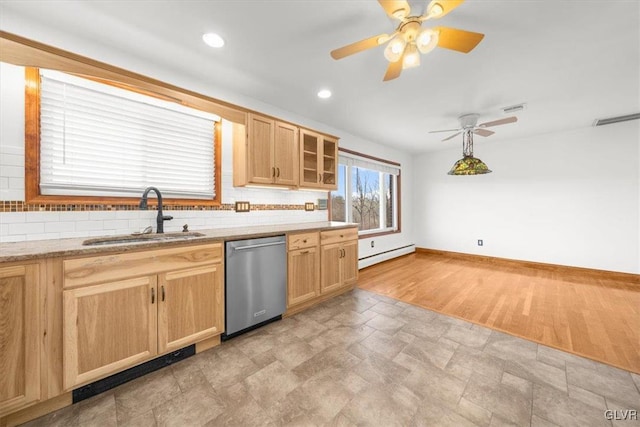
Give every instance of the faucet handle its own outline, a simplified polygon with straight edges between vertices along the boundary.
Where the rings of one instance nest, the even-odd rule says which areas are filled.
[[[183,227],[182,233],[183,232],[189,232],[188,228],[188,224],[184,224]]]

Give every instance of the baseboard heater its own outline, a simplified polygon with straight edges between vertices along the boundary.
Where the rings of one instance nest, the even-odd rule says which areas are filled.
[[[404,255],[415,252],[415,244],[411,244],[409,245],[403,246],[360,258],[359,259],[359,269],[364,268],[377,263],[385,261]]]
[[[195,344],[162,356],[113,375],[81,387],[72,391],[72,403],[76,403],[116,387],[137,378],[187,358],[195,354]]]

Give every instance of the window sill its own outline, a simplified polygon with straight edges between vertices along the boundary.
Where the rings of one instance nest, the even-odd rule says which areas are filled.
[[[371,230],[363,231],[359,232],[359,234],[358,238],[360,239],[364,239],[383,236],[386,235],[396,234],[401,232],[401,230],[399,229],[389,229],[385,230]]]

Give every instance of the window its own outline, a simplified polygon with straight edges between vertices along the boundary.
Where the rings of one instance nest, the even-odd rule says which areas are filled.
[[[37,196],[75,199],[79,197],[118,198],[139,198],[145,187],[152,186],[158,187],[166,198],[202,202],[219,202],[219,158],[219,117],[214,115],[145,93],[49,70],[27,69],[27,122],[37,121],[37,131],[30,148],[37,151],[39,179],[37,183]],[[29,102],[37,102],[36,114],[29,114]],[[38,88],[34,94],[28,87]],[[29,131],[26,142],[29,146]]]
[[[331,193],[331,220],[336,221],[358,222],[360,235],[386,233],[399,231],[399,199],[400,167],[397,163],[393,163],[341,149],[339,155],[338,180],[338,189]]]

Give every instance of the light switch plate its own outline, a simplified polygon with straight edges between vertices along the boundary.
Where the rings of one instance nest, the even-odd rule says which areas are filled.
[[[250,202],[248,201],[236,201],[235,204],[235,211],[238,212],[249,212],[250,210]]]
[[[305,202],[305,211],[313,211],[315,210],[315,206],[313,202]]]

